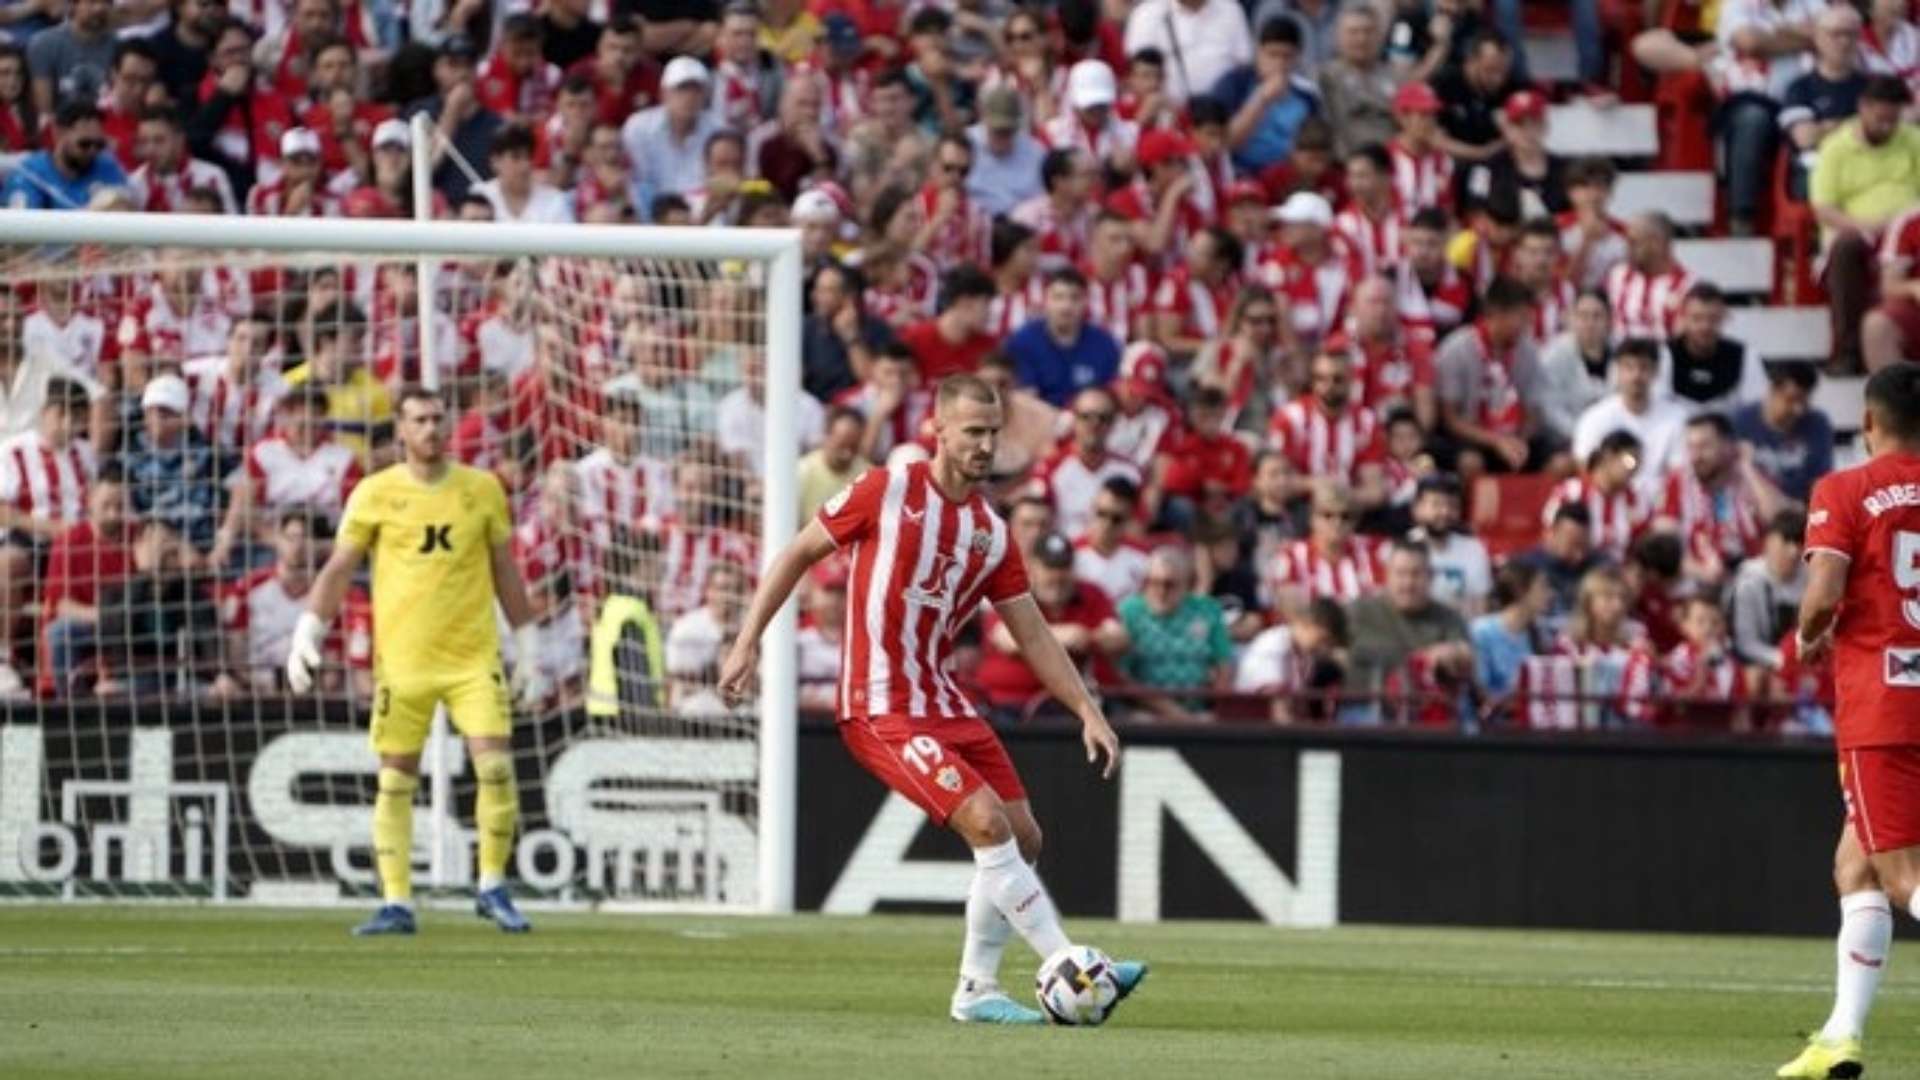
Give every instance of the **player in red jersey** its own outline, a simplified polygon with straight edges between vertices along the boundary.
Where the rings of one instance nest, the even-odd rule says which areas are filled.
[[[1777,1071],[1782,1078],[1858,1077],[1862,1072],[1861,1039],[1865,1019],[1884,971],[1896,908],[1920,918],[1920,364],[1901,362],[1877,371],[1866,384],[1863,436],[1872,458],[1860,466],[1828,474],[1816,483],[1811,496],[1805,545],[1809,574],[1800,610],[1797,647],[1803,662],[1816,663],[1831,650],[1837,686],[1835,732],[1848,819],[1836,850],[1834,875],[1841,906],[1836,994],[1832,1014],[1799,1057]]]
[[[977,868],[966,905],[967,935],[950,1015],[961,1022],[1040,1023],[1041,1013],[1015,1004],[998,986],[999,959],[1012,929],[1044,958],[1069,944],[1051,900],[1030,864],[1038,855],[1040,834],[1016,770],[996,734],[956,685],[949,670],[954,640],[983,600],[991,602],[1042,684],[1080,721],[1089,762],[1105,757],[1103,776],[1111,776],[1118,762],[1118,740],[1031,595],[1021,553],[979,489],[990,477],[1004,412],[996,391],[977,377],[960,374],[940,383],[933,419],[937,447],[933,460],[870,471],[825,505],[769,567],[721,671],[720,691],[731,704],[744,700],[757,665],[759,637],[803,574],[816,562],[843,547],[850,550],[851,572],[837,710],[841,738],[855,759],[882,782],[960,836],[972,850]],[[1114,973],[1123,998],[1145,976],[1145,964],[1118,962]]]

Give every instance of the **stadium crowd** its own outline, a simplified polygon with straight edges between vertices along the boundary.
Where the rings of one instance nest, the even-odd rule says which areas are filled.
[[[1666,6],[1571,4],[1581,81],[1544,85],[1527,74],[1521,0],[1065,0],[1022,7],[999,0],[506,0],[0,0],[0,171],[10,207],[289,216],[414,217],[412,115],[430,118],[433,217],[471,221],[799,227],[807,266],[798,482],[809,514],[871,465],[925,456],[933,385],[972,371],[1003,387],[1008,416],[994,487],[1058,637],[1105,691],[1142,716],[1556,728],[1674,725],[1820,729],[1831,680],[1791,655],[1805,498],[1837,453],[1814,365],[1767,365],[1724,331],[1729,297],[1679,264],[1665,215],[1610,216],[1617,162],[1549,152],[1550,101],[1615,101],[1629,72],[1703,75],[1717,103],[1698,117],[1726,159],[1727,232],[1749,233],[1780,156],[1824,232],[1823,277],[1837,318],[1832,372],[1887,364],[1920,348],[1920,132],[1911,123],[1920,41],[1905,0],[1716,0],[1682,28]],[[181,690],[228,695],[272,692],[300,598],[352,485],[391,456],[391,395],[420,372],[414,318],[431,302],[460,408],[454,453],[500,472],[520,514],[515,546],[548,620],[548,664],[571,696],[632,692],[591,671],[610,596],[637,596],[667,627],[652,646],[673,709],[716,709],[709,685],[758,559],[753,510],[764,393],[757,290],[725,272],[677,285],[550,262],[449,267],[423,301],[414,265],[241,268],[166,251],[113,275],[21,258],[8,263],[0,356],[6,428],[0,450],[0,694],[51,698]],[[805,704],[832,707],[846,571],[830,566],[808,583],[800,661]],[[989,616],[969,651],[972,683],[998,718],[1028,716],[1039,688],[1008,634]],[[361,602],[337,630],[334,689],[366,691],[369,619]],[[1535,528],[1483,538],[1468,530],[1492,492],[1544,502]]]

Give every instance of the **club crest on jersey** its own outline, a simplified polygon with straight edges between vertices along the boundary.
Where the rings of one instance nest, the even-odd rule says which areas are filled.
[[[956,767],[949,765],[938,770],[935,779],[937,784],[943,789],[950,792],[958,792],[962,786],[963,781]]]
[[[975,553],[984,555],[989,551],[992,541],[991,535],[986,532],[976,532],[973,536],[971,542],[972,549]]]

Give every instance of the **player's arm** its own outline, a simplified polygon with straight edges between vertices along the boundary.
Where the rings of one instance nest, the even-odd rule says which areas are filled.
[[[1102,771],[1103,778],[1111,776],[1118,764],[1119,742],[1099,706],[1088,692],[1073,661],[1056,638],[1030,593],[1024,593],[996,604],[996,609],[1030,668],[1049,693],[1082,721],[1083,739],[1090,762],[1096,762],[1103,750],[1107,759]]]
[[[311,689],[321,658],[321,648],[328,626],[337,614],[365,554],[364,549],[341,536],[336,541],[331,555],[315,579],[307,604],[296,622],[289,650],[286,672],[290,687],[297,693],[304,693]]]
[[[534,706],[545,699],[549,689],[541,675],[537,659],[540,651],[539,625],[534,606],[528,594],[525,583],[512,556],[510,540],[500,540],[489,548],[490,570],[496,597],[515,635],[514,665],[512,683],[516,697],[523,706]]]
[[[729,706],[745,701],[758,661],[758,642],[767,625],[785,603],[800,579],[814,564],[835,550],[835,541],[817,516],[781,551],[760,581],[738,635],[722,665],[719,691]]]
[[[1831,646],[1831,631],[1846,589],[1851,562],[1847,557],[1833,551],[1816,549],[1808,553],[1808,574],[1798,619],[1797,642],[1801,663],[1812,664],[1821,659]]]

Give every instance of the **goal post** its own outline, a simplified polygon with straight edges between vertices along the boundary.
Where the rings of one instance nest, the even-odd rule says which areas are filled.
[[[557,226],[360,219],[255,218],[193,215],[0,210],[0,250],[94,249],[127,256],[166,248],[194,252],[214,266],[231,252],[235,261],[363,260],[419,266],[423,293],[436,263],[500,266],[512,261],[531,266],[529,287],[563,314],[583,289],[614,290],[620,283],[579,284],[565,277],[566,267],[604,262],[643,276],[658,272],[660,295],[684,298],[718,266],[750,301],[737,309],[762,321],[741,348],[755,353],[764,373],[760,458],[752,466],[750,515],[759,519],[754,550],[762,573],[797,529],[796,450],[800,436],[795,414],[801,383],[802,257],[797,233],[791,230],[678,228],[584,224]],[[751,874],[736,866],[735,896],[723,908],[779,913],[793,910],[796,838],[797,676],[795,604],[778,612],[762,641],[756,721],[737,722],[738,739],[753,738]],[[613,807],[698,817],[682,834],[712,836],[712,819],[730,805],[727,791],[702,793],[698,762],[659,795],[638,797],[630,790],[598,795]],[[60,796],[49,789],[38,803],[40,820],[0,822],[0,852],[0,895],[4,895],[10,860],[38,864],[13,879],[44,880],[47,866],[61,862],[66,849],[45,842]],[[431,326],[435,318],[457,318],[459,311],[442,311],[430,292],[419,303],[419,355],[430,359],[445,330]],[[23,777],[26,736],[11,730],[0,777]],[[693,895],[714,897],[714,847],[707,848],[705,868],[690,871],[684,861],[670,872],[703,876]],[[43,747],[40,769],[50,787],[60,783],[52,747]],[[652,736],[676,730],[665,715],[645,717],[643,730]],[[63,703],[40,700],[30,707],[42,725]],[[5,803],[17,819],[33,801],[16,792]],[[0,260],[0,276],[13,276],[20,262]],[[66,782],[96,784],[75,768]],[[238,852],[233,858],[259,863],[263,854]],[[591,436],[578,436],[576,450],[592,450]],[[430,361],[423,372],[427,382],[442,365]],[[114,819],[132,809],[107,809],[101,817]],[[84,862],[84,838],[74,840]],[[245,848],[244,828],[233,825]],[[540,268],[560,268],[543,278]]]

